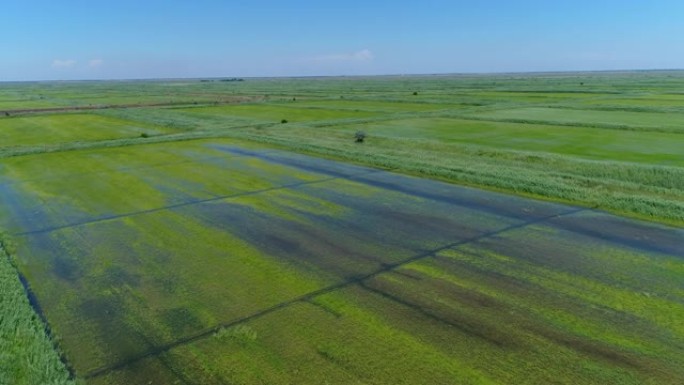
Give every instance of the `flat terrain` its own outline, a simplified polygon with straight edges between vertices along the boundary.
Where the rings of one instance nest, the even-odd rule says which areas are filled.
[[[684,270],[683,231],[625,220],[587,209],[537,202],[277,151],[252,149],[222,139],[21,157],[5,160],[1,198],[6,224],[19,245],[20,265],[76,374],[92,383],[280,383],[360,382],[377,383],[543,383],[566,373],[568,383],[673,383],[684,378],[681,286]],[[45,170],[45,162],[61,164],[58,171]]]
[[[638,73],[312,79],[249,79],[243,82],[189,81],[8,84],[0,92],[0,182],[0,253],[7,262],[0,283],[19,294],[23,283],[74,376],[88,384],[400,384],[676,384],[684,382],[684,149],[679,121],[684,119],[684,74],[674,73]],[[54,352],[44,352],[45,341],[37,341],[34,355],[54,364],[39,374],[16,375],[18,383],[33,384],[40,374],[64,384]],[[35,330],[37,320],[24,312],[12,319]],[[353,143],[356,130],[368,133],[364,144]],[[28,300],[19,298],[11,306],[29,310]],[[0,341],[13,332],[2,324]],[[7,349],[27,349],[9,339]],[[90,110],[69,109],[81,106],[108,107]],[[21,280],[9,274],[15,266]]]
[[[63,115],[50,115],[24,116],[13,119],[0,120],[0,130],[6,137],[12,139],[0,142],[0,149],[14,148],[32,145],[52,145],[82,141],[97,141],[135,137],[144,133],[148,135],[172,134],[175,130],[156,126],[147,125],[115,118],[99,116],[90,114],[65,114]]]

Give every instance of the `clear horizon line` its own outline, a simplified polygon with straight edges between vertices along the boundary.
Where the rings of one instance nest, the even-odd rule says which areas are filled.
[[[533,75],[556,74],[580,74],[603,73],[646,72],[683,72],[684,68],[652,68],[650,69],[615,69],[593,70],[551,70],[529,71],[502,71],[480,72],[445,72],[423,73],[398,73],[376,74],[363,74],[347,75],[343,74],[335,75],[293,75],[271,76],[266,75],[262,76],[217,76],[195,77],[167,77],[155,78],[151,77],[131,78],[111,78],[89,79],[69,79],[13,80],[0,80],[0,83],[39,83],[62,82],[114,82],[118,81],[122,82],[131,81],[167,81],[200,80],[243,79],[295,79],[318,78],[357,78],[380,77],[409,77],[432,76],[485,76],[508,75]]]

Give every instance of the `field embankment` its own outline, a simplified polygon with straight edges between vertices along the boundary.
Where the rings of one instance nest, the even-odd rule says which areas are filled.
[[[69,378],[69,373],[65,367],[46,332],[45,325],[35,312],[30,303],[24,288],[18,277],[16,269],[12,264],[8,252],[14,251],[8,238],[5,234],[0,234],[0,380],[0,384],[27,385],[45,384],[56,385],[72,385],[73,383]]]

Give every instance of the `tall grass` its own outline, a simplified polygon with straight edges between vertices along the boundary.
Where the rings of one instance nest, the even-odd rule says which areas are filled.
[[[280,146],[287,149],[351,161],[374,166],[393,169],[397,171],[480,187],[516,193],[532,197],[566,202],[599,208],[624,215],[679,225],[684,224],[684,169],[677,167],[655,166],[613,161],[598,161],[545,153],[534,153],[417,139],[378,137],[372,137],[363,145],[353,144],[353,132],[304,127],[291,127],[286,130],[279,130],[270,128],[231,130],[228,136]]]
[[[53,344],[46,333],[45,326],[30,304],[16,270],[10,261],[9,252],[13,252],[13,248],[6,235],[0,234],[0,384],[25,385],[71,385],[75,383],[69,379],[69,374],[54,348]]]

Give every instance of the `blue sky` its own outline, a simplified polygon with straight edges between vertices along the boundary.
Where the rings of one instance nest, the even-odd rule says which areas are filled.
[[[12,0],[1,5],[0,14],[0,81],[237,76],[241,77],[476,72],[504,72],[684,68],[684,0],[604,0],[436,1],[384,1],[221,1],[205,0],[183,1],[140,0],[136,1]]]

